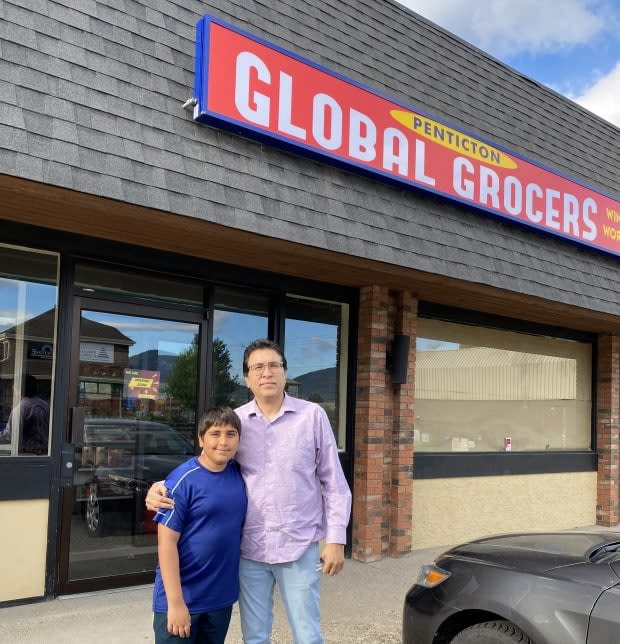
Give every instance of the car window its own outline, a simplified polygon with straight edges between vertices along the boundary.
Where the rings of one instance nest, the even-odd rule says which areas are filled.
[[[144,453],[162,455],[166,454],[183,455],[189,455],[193,454],[192,446],[181,437],[171,428],[166,428],[166,431],[158,430],[147,430],[143,432],[143,445]]]
[[[190,456],[194,454],[193,446],[182,436],[170,426],[146,421],[125,421],[121,420],[117,422],[87,422],[84,431],[85,455],[87,460],[96,464],[101,464],[109,460],[110,450],[113,450],[117,461],[120,454],[126,457],[134,454],[169,455],[179,455]]]

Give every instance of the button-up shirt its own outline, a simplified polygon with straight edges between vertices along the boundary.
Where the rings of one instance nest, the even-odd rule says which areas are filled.
[[[351,509],[351,493],[340,464],[335,438],[325,411],[319,405],[286,395],[277,416],[270,420],[264,415],[254,400],[236,409],[242,424],[240,445],[236,458],[247,486],[248,508],[242,535],[241,554],[244,558],[267,563],[281,563],[298,560],[310,544],[324,538],[327,543],[346,544],[346,531]]]

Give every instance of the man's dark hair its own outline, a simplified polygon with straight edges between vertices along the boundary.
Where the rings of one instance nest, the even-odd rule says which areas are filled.
[[[214,406],[206,411],[201,418],[198,427],[198,436],[203,437],[207,430],[214,426],[220,426],[229,425],[236,429],[240,436],[241,432],[241,423],[239,418],[232,408],[225,406]]]
[[[282,350],[278,344],[268,339],[257,339],[250,343],[245,349],[243,359],[243,373],[245,377],[249,371],[248,359],[252,352],[261,349],[272,349],[280,355],[285,371],[287,368],[287,362]]]

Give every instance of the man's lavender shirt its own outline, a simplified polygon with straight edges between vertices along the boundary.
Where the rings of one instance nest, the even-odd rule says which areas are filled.
[[[236,458],[247,487],[248,501],[247,514],[242,534],[241,557],[267,563],[282,563],[298,560],[309,545],[324,538],[327,543],[345,544],[347,527],[351,509],[351,493],[341,467],[334,435],[325,411],[317,404],[285,395],[281,409],[271,421],[264,416],[254,400],[236,409],[242,424],[240,445]]]

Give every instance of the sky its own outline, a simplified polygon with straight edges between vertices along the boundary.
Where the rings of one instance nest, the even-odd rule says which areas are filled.
[[[620,0],[397,0],[402,4],[490,54],[516,70],[566,96],[620,128]]]

